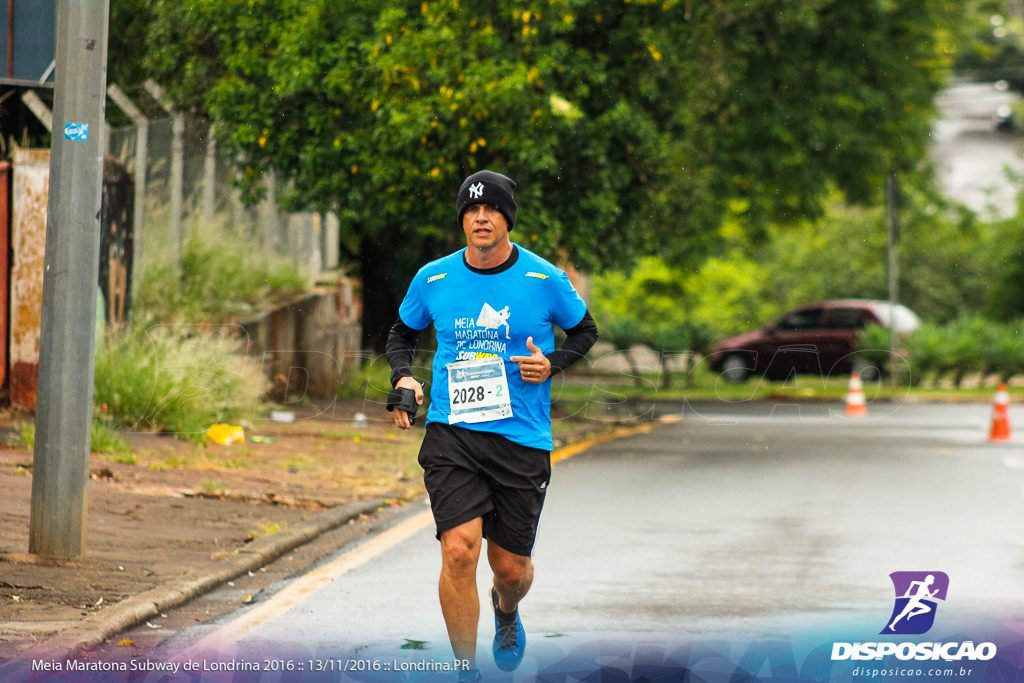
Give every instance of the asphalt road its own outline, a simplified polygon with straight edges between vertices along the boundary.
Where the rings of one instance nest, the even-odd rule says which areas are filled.
[[[608,636],[640,642],[650,638],[789,638],[808,631],[879,633],[893,606],[891,571],[943,571],[950,577],[949,594],[940,618],[949,621],[981,614],[1001,620],[1024,614],[1024,447],[986,442],[991,409],[983,405],[872,405],[869,419],[844,419],[839,405],[707,404],[657,407],[660,412],[681,418],[650,431],[597,446],[555,467],[535,556],[538,577],[521,610],[531,643],[523,673],[538,665],[531,657]],[[165,660],[194,658],[211,651],[226,657],[260,657],[271,651],[305,659],[326,652],[353,657],[381,654],[451,659],[436,595],[439,555],[431,524],[399,541],[354,558],[348,547],[321,568],[337,578],[303,590],[287,607],[289,586],[282,584],[252,607],[209,624],[178,632],[149,656]],[[487,606],[482,607],[480,661],[487,661],[492,630]],[[1024,427],[1024,410],[1013,408],[1010,421]],[[479,584],[490,585],[486,569],[481,565]],[[410,510],[411,519],[427,508]]]
[[[999,106],[1010,105],[1019,97],[1008,89],[999,90],[991,83],[960,83],[946,89],[934,100],[940,115],[933,128],[930,155],[935,163],[939,182],[944,194],[961,202],[974,211],[989,219],[1005,218],[1016,214],[1019,184],[1007,177],[1006,171],[1019,175],[1024,169],[1022,158],[1024,143],[1019,136],[994,130],[994,116]],[[1017,121],[1018,130],[1024,122]]]

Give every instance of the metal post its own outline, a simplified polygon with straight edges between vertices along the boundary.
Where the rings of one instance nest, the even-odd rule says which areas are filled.
[[[184,140],[185,121],[183,115],[176,113],[173,116],[172,141],[171,176],[171,256],[177,268],[181,263],[183,233],[182,229],[183,213]]]
[[[274,254],[282,247],[280,217],[277,204],[276,181],[275,172],[271,169],[264,172],[264,182],[266,190],[266,194],[262,203],[261,220],[263,231],[263,242],[265,251],[269,256]]]
[[[208,129],[208,135],[206,147],[206,154],[204,164],[203,216],[205,224],[204,229],[209,231],[214,223],[216,204],[216,143],[214,126],[210,125]]]
[[[91,430],[100,231],[107,40],[109,0],[57,0],[57,28],[55,102],[56,133],[52,136],[42,309],[38,393],[31,506],[29,553],[58,558],[77,558],[83,555],[85,542],[86,491]]]
[[[107,90],[108,94],[118,107],[128,115],[136,127],[134,200],[133,221],[133,242],[132,287],[133,293],[137,293],[143,274],[142,264],[147,173],[149,121],[145,116],[116,84],[110,84]]]
[[[53,128],[53,114],[46,105],[36,93],[30,90],[27,90],[22,93],[21,98],[24,103],[43,125],[48,131],[52,132]]]
[[[166,112],[171,113],[173,122],[172,135],[170,232],[170,259],[176,269],[180,269],[182,249],[183,187],[184,163],[184,143],[185,121],[183,115],[176,113],[165,97],[163,91],[156,82],[151,79],[144,82],[144,87]]]
[[[898,195],[899,189],[897,175],[893,172],[888,175],[886,186],[887,212],[888,218],[888,283],[890,308],[889,334],[891,379],[894,392],[899,388],[898,365],[895,361],[898,338],[895,328],[895,309],[899,301],[899,293],[898,286],[899,268],[897,248],[900,238],[900,231],[898,211]]]

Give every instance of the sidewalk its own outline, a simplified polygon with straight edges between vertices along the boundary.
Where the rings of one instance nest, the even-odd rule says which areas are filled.
[[[343,543],[370,533],[398,507],[423,503],[421,473],[415,461],[423,428],[402,432],[385,420],[371,420],[366,429],[355,429],[350,422],[319,417],[287,424],[265,423],[246,433],[263,441],[232,446],[199,446],[152,434],[129,434],[131,454],[91,456],[85,556],[78,561],[53,561],[28,554],[32,451],[8,447],[0,450],[0,600],[0,664],[42,652],[68,652],[91,649],[134,627],[150,628],[157,638],[169,611],[238,578],[238,593],[226,602],[206,602],[188,612],[190,622],[203,621],[253,600],[265,584],[298,572]],[[556,452],[556,459],[570,456],[586,446],[585,437],[615,438],[608,425],[590,422],[563,429],[556,439],[576,444]],[[266,569],[276,559],[284,556],[288,563]],[[0,422],[11,433],[15,419]]]
[[[415,460],[422,429],[403,433],[385,420],[370,420],[368,428],[354,429],[351,419],[335,420],[322,416],[288,424],[265,422],[245,431],[247,437],[260,436],[263,442],[221,446],[213,444],[201,446],[154,434],[127,434],[131,453],[91,457],[87,494],[86,551],[78,561],[50,561],[28,554],[32,451],[5,446],[0,452],[0,587],[0,664],[64,633],[90,647],[157,609],[165,611],[237,575],[257,570],[279,556],[334,527],[415,498],[423,491]],[[0,425],[13,435],[20,417],[4,415]],[[348,415],[354,411],[338,409],[332,416]]]

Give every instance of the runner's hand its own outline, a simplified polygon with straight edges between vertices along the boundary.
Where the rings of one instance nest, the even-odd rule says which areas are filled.
[[[527,339],[526,344],[532,355],[527,356],[511,356],[510,361],[518,363],[522,379],[527,382],[539,384],[542,383],[551,377],[551,366],[550,362],[541,351],[538,347],[533,344],[532,336]]]
[[[396,384],[394,388],[404,388],[413,390],[418,405],[422,405],[424,397],[422,385],[412,377],[401,377]],[[411,426],[408,414],[406,411],[395,408],[393,414],[395,425],[401,429],[408,430]]]

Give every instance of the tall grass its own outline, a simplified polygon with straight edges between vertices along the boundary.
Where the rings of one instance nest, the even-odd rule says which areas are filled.
[[[266,256],[238,237],[221,234],[215,239],[201,237],[197,232],[183,247],[180,271],[170,261],[164,260],[147,265],[135,304],[136,312],[156,322],[225,322],[236,316],[245,316],[264,303],[285,298],[305,288],[308,284],[290,263]]]
[[[95,453],[122,455],[129,453],[130,447],[126,441],[118,435],[117,431],[110,428],[101,419],[93,418],[90,436],[90,452]],[[18,431],[15,446],[28,449],[33,449],[35,442],[35,424],[31,422],[22,422],[15,426]]]
[[[151,325],[131,328],[108,335],[103,346],[97,350],[94,390],[94,406],[105,406],[108,417],[115,423],[132,430],[168,432],[199,439],[207,428],[218,422],[234,422],[255,412],[266,389],[266,382],[257,359],[245,356],[238,341],[230,337],[222,327],[211,325]]]

